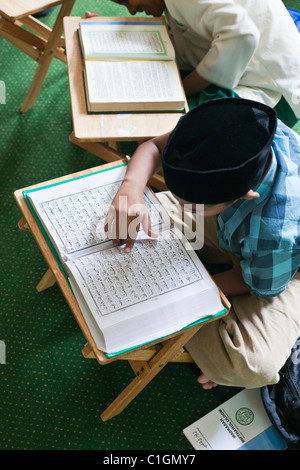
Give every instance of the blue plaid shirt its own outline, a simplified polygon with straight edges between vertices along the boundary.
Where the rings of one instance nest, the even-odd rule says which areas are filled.
[[[261,196],[252,200],[240,200],[218,216],[218,235],[221,248],[236,254],[239,258],[244,280],[250,287],[252,294],[262,297],[269,297],[276,296],[284,290],[300,266],[300,136],[279,121],[273,143],[272,159],[269,168],[262,181],[255,189]]]

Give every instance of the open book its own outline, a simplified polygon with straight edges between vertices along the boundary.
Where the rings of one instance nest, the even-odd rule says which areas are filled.
[[[185,95],[175,59],[175,52],[164,22],[138,18],[133,21],[120,19],[110,20],[100,16],[96,21],[80,21],[78,35],[84,63],[84,78],[87,106],[88,112],[121,112],[180,111],[184,110],[186,102]]]
[[[225,312],[218,289],[208,274],[194,251],[187,249],[186,239],[170,225],[170,218],[151,190],[146,188],[144,196],[154,230],[159,233],[159,239],[152,239],[146,236],[142,230],[131,252],[127,255],[121,247],[114,247],[112,241],[107,239],[104,232],[104,221],[111,202],[126,173],[126,163],[108,169],[41,188],[24,191],[24,196],[68,279],[86,322],[98,348],[109,355],[144,344],[179,331],[192,323],[209,319]]]

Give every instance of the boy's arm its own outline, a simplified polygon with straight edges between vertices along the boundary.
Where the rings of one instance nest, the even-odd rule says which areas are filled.
[[[105,230],[107,237],[113,239],[115,245],[125,244],[125,251],[130,252],[135,242],[140,223],[146,234],[150,236],[157,236],[152,230],[149,216],[144,201],[144,190],[149,180],[161,167],[161,154],[169,136],[169,133],[145,142],[141,144],[130,159],[124,179],[116,195],[113,200],[108,212],[105,223]]]
[[[186,95],[188,98],[200,92],[204,89],[209,85],[210,85],[210,82],[206,80],[201,76],[200,76],[196,70],[194,70],[186,76],[183,81],[183,85]]]
[[[224,294],[224,295],[229,297],[241,295],[245,294],[250,293],[250,288],[245,282],[242,275],[242,271],[239,265],[229,270],[212,276],[217,285],[221,290]]]
[[[168,133],[145,142],[140,145],[134,153],[129,162],[126,174],[124,179],[123,184],[129,183],[133,187],[140,190],[143,194],[146,185],[151,177],[160,170],[162,165],[161,154],[170,134]]]

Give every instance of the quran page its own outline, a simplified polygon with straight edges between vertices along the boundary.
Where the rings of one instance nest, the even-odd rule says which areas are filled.
[[[185,251],[185,237],[173,230],[162,232],[159,239],[138,240],[130,254],[126,254],[120,247],[115,247],[83,257],[67,261],[66,267],[73,290],[98,347],[109,353],[136,346],[180,330],[195,321],[224,311],[217,288],[207,273],[194,251]]]
[[[173,61],[129,61],[86,61],[84,77],[86,94],[88,99],[88,110],[92,112],[133,111],[154,111],[158,109],[163,110],[180,110],[184,109],[185,103],[185,98],[183,93],[181,81],[179,80],[177,64]]]
[[[117,17],[115,21],[108,21],[104,18],[99,18],[95,21],[81,21],[79,25],[79,34],[84,60],[90,59],[94,60],[99,59],[105,60],[128,59],[167,60],[175,60],[175,53],[174,48],[168,34],[165,24],[161,21],[148,21],[136,19],[135,21],[119,21]]]
[[[26,196],[38,216],[43,228],[49,237],[55,249],[63,261],[75,256],[82,256],[87,251],[103,249],[110,244],[104,232],[104,222],[109,207],[121,183],[126,171],[126,164],[106,171],[99,172],[80,178],[75,179],[35,191],[28,191]],[[144,199],[149,212],[154,230],[165,223],[167,217],[158,201],[150,190],[146,187]]]

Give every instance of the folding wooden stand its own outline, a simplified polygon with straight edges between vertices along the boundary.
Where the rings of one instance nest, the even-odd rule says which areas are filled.
[[[66,62],[64,46],[64,40],[61,36],[63,31],[63,18],[71,13],[75,0],[59,0],[55,1],[35,0],[0,0],[0,36],[6,39],[37,62],[38,66],[22,107],[20,111],[24,112],[33,107],[38,96],[42,86],[53,57],[55,57],[64,62]],[[61,5],[57,18],[54,25],[53,29],[48,27],[31,15],[57,5]]]
[[[135,377],[130,383],[112,403],[107,408],[101,415],[102,420],[105,421],[119,414],[169,362],[193,362],[188,353],[184,350],[184,346],[201,327],[205,322],[191,327],[152,343],[112,357],[108,357],[101,351],[97,347],[84,319],[83,315],[64,275],[60,269],[56,260],[23,196],[24,189],[30,189],[36,187],[40,187],[83,175],[114,166],[124,161],[104,165],[70,175],[27,188],[15,191],[15,198],[23,216],[18,225],[20,229],[31,231],[49,267],[45,274],[36,287],[39,292],[51,286],[57,282],[71,309],[88,343],[82,350],[84,358],[96,358],[100,365],[108,364],[117,360],[127,360],[135,373]],[[224,306],[229,310],[231,305],[220,291]]]
[[[77,31],[82,17],[65,17],[64,22],[66,48],[73,126],[73,131],[69,138],[71,142],[77,145],[107,162],[112,162],[122,158],[120,147],[120,142],[135,142],[140,143],[153,137],[172,131],[183,114],[188,111],[187,101],[184,112],[142,113],[116,113],[112,114],[98,113],[87,114],[84,86],[82,75],[83,69],[83,63],[80,51]],[[158,190],[166,190],[164,179],[159,175],[155,175],[149,183]],[[135,21],[134,17],[123,17],[118,20]],[[108,21],[116,18],[108,17]],[[89,21],[95,21],[94,17]],[[152,20],[147,18],[147,22]]]

